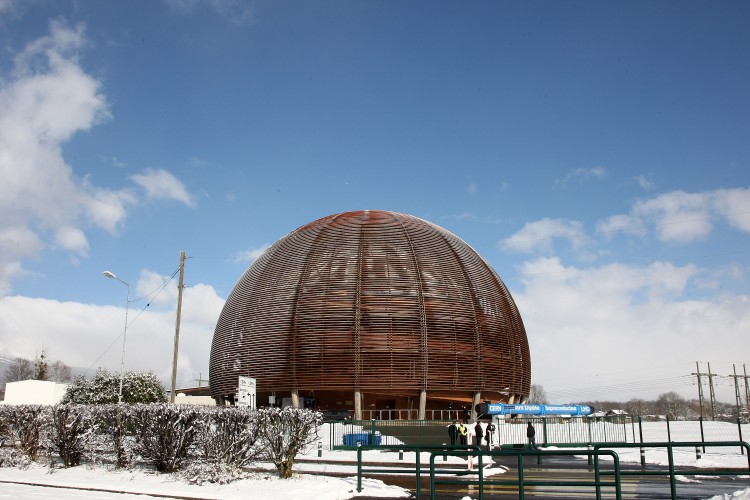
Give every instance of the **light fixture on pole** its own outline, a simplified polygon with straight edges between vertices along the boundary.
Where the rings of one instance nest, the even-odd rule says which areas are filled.
[[[118,399],[118,403],[122,403],[123,383],[124,372],[125,352],[126,341],[128,321],[128,309],[130,300],[129,299],[130,284],[117,277],[115,274],[110,271],[104,271],[103,273],[105,277],[114,279],[126,285],[127,289],[125,317],[125,323],[123,337],[121,363],[119,387]]]

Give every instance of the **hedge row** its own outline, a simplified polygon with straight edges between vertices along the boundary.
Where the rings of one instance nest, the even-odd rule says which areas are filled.
[[[109,462],[120,468],[136,463],[152,464],[158,472],[175,472],[195,464],[213,464],[216,471],[242,468],[258,461],[270,462],[275,465],[280,477],[289,478],[295,455],[316,439],[321,414],[310,410],[269,408],[255,410],[244,407],[212,407],[159,404],[123,404],[89,405],[62,404],[53,406],[29,405],[0,405],[0,466],[20,466],[45,458],[53,462],[57,460],[65,467],[77,466],[84,460],[91,462]]]

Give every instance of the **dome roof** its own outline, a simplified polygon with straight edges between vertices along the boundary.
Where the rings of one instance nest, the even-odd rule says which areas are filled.
[[[235,393],[239,375],[256,378],[258,391],[331,390],[408,394],[424,389],[430,394],[469,394],[480,390],[485,397],[501,393],[528,395],[530,380],[530,358],[525,328],[512,297],[494,270],[464,241],[443,228],[411,215],[384,211],[355,211],[328,216],[300,227],[272,245],[244,273],[227,300],[216,326],[210,356],[210,384],[213,397]]]

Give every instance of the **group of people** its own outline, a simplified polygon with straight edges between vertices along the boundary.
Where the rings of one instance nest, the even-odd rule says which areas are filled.
[[[491,450],[494,444],[495,425],[491,422],[484,424],[478,420],[473,425],[460,422],[454,420],[448,427],[448,432],[451,446],[456,446],[457,442],[461,445],[465,445],[470,444],[480,446],[486,444],[487,448]],[[537,449],[535,442],[535,429],[530,421],[528,423],[526,432],[529,449]]]
[[[448,430],[451,446],[455,446],[456,444],[465,445],[469,444],[481,446],[485,443],[490,450],[493,445],[495,430],[495,425],[491,422],[484,424],[477,420],[475,424],[454,421],[448,426]]]

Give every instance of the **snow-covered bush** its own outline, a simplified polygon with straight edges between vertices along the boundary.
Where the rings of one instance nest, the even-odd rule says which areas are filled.
[[[197,461],[199,462],[192,462],[188,465],[179,474],[187,483],[200,485],[208,483],[217,484],[228,484],[232,482],[250,477],[252,474],[243,470],[237,466],[215,461],[205,462]]]
[[[9,447],[7,448],[0,448],[0,467],[19,468],[25,469],[33,462],[27,455],[16,448]]]
[[[269,461],[275,466],[280,478],[291,478],[294,457],[317,438],[316,431],[323,417],[319,412],[289,408],[267,408],[256,410],[239,407],[209,407],[160,404],[121,404],[87,405],[65,404],[53,406],[25,405],[0,405],[0,462],[0,466],[23,466],[33,462],[43,451],[58,455],[66,467],[77,465],[85,459],[95,462],[113,460],[118,468],[140,461],[153,465],[160,473],[189,469],[184,476],[191,482],[224,483],[243,477],[242,468],[257,460]]]
[[[134,451],[146,461],[154,465],[157,471],[170,473],[179,470],[194,444],[199,429],[202,424],[201,419],[203,412],[201,408],[185,405],[151,404],[153,405],[132,405],[132,420],[135,427],[135,440]]]
[[[258,442],[259,432],[257,417],[257,411],[246,407],[219,407],[203,411],[203,423],[198,430],[197,447],[205,461],[221,463],[237,467],[242,467],[247,465],[257,458],[261,450]]]
[[[257,410],[258,418],[258,426],[266,457],[276,468],[280,478],[286,479],[291,477],[294,458],[301,450],[316,440],[316,432],[318,427],[322,422],[322,413],[315,411],[287,407],[283,409],[275,408],[265,408]]]
[[[2,405],[2,418],[7,424],[7,440],[11,445],[27,455],[30,460],[35,460],[44,446],[45,430],[49,428],[50,418],[50,413],[47,407],[39,405]]]
[[[69,385],[61,403],[92,404],[110,404],[119,402],[120,386],[120,374],[111,374],[105,369],[100,369],[92,379],[88,379],[82,376],[75,379],[73,383]],[[165,402],[166,398],[163,386],[154,373],[148,372],[138,372],[130,371],[123,374],[122,385],[122,402],[131,404]]]
[[[84,454],[86,446],[93,436],[93,425],[92,414],[88,411],[88,407],[80,405],[56,405],[51,407],[51,418],[52,424],[49,428],[49,439],[52,446],[58,453],[65,467],[78,466]]]
[[[115,466],[118,468],[126,467],[130,461],[132,453],[131,447],[127,446],[128,441],[127,438],[131,425],[131,407],[128,405],[112,404],[91,406],[90,405],[89,409],[96,424],[97,435],[104,438],[103,446],[112,450],[115,456]]]
[[[10,439],[10,433],[9,420],[6,415],[8,406],[6,405],[0,405],[0,449],[2,449]]]

